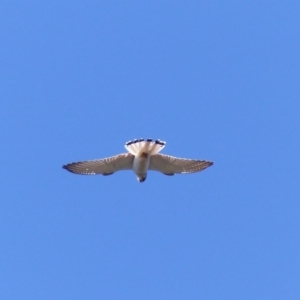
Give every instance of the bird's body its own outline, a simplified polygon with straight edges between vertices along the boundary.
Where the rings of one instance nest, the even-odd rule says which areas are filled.
[[[97,160],[78,162],[64,165],[63,168],[75,174],[90,175],[102,174],[105,175],[110,175],[117,171],[124,170],[133,170],[136,175],[139,182],[144,182],[146,179],[148,170],[153,170],[158,171],[167,175],[171,175],[183,173],[192,173],[201,171],[213,164],[213,162],[202,160],[198,160],[179,158],[161,154],[157,154],[165,147],[165,142],[158,140],[146,139],[148,140],[141,139],[130,141],[125,144],[125,148],[129,151],[125,153],[103,159]]]
[[[137,176],[138,180],[141,182],[145,181],[147,176],[147,171],[149,167],[150,161],[150,156],[145,153],[142,153],[134,157],[133,166],[133,170]]]

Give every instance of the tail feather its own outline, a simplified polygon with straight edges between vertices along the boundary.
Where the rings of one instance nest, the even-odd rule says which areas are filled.
[[[132,148],[134,152],[139,152],[140,149],[144,143],[143,139],[135,139],[132,144]]]
[[[160,141],[162,140],[157,140],[153,141],[152,139],[143,140],[145,139],[137,139],[130,141],[125,144],[125,147],[131,154],[136,155],[142,152],[145,152],[151,155],[153,155],[159,153],[165,146],[166,142]]]

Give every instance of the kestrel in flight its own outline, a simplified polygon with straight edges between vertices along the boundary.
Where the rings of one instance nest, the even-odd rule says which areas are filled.
[[[166,142],[159,140],[145,139],[136,139],[126,143],[125,146],[129,153],[123,153],[110,157],[101,159],[78,162],[63,165],[63,168],[75,174],[88,175],[94,175],[99,174],[106,175],[110,175],[118,171],[125,170],[133,170],[136,175],[139,182],[144,182],[147,177],[147,171],[150,170],[158,171],[166,175],[182,174],[187,173],[193,173],[201,171],[214,164],[213,162],[202,160],[198,160],[181,158],[160,154],[158,153],[165,147]]]

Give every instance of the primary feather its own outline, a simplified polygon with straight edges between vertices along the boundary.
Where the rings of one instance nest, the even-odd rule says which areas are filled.
[[[150,161],[149,170],[155,170],[163,173],[169,175],[179,173],[177,174],[193,173],[201,171],[214,164],[213,162],[202,160],[198,160],[181,158],[160,154],[155,155],[151,156]]]
[[[102,159],[93,160],[78,162],[71,163],[63,166],[63,168],[71,172],[76,174],[87,175],[94,175],[98,174],[109,175],[117,171],[122,170],[131,170],[134,158],[133,154],[127,153],[121,154],[114,156]]]

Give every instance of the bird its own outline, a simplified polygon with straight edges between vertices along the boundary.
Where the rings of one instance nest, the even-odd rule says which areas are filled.
[[[136,174],[137,180],[141,183],[145,181],[147,177],[147,171],[157,171],[170,176],[177,174],[183,174],[199,172],[213,165],[213,162],[204,160],[188,159],[171,156],[159,153],[166,145],[166,141],[147,139],[140,138],[129,141],[125,144],[125,147],[128,152],[105,158],[71,163],[62,166],[63,168],[75,174],[86,175],[94,175],[101,174],[105,176],[110,175],[118,171],[125,170],[132,170]]]

